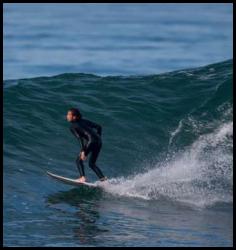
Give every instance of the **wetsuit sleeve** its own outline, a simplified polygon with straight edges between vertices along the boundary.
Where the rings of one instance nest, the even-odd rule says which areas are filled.
[[[82,139],[74,128],[70,128],[70,130],[75,137],[80,141],[81,147],[81,151],[85,151],[86,146],[85,148],[85,142],[84,144],[83,137]]]
[[[86,120],[87,124],[92,128],[95,128],[96,129],[98,134],[101,136],[102,132],[102,127],[98,124],[88,120]]]

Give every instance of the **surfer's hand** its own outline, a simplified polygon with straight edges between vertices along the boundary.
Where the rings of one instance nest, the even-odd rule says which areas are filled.
[[[86,161],[86,157],[84,152],[83,150],[80,154],[80,159],[84,161],[85,159]]]

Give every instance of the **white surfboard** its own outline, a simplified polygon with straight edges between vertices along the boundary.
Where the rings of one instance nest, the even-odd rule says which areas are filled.
[[[69,178],[54,174],[48,171],[47,170],[47,174],[51,177],[66,184],[72,185],[75,186],[81,186],[83,185],[91,187],[98,187],[98,185],[94,183],[84,182],[80,182],[74,179]]]

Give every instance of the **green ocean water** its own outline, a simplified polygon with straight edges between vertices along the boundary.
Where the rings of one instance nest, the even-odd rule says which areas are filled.
[[[232,246],[233,156],[233,124],[232,59],[198,68],[185,69],[156,75],[112,76],[100,76],[91,74],[71,73],[48,77],[42,77],[3,81],[3,119],[4,207],[4,246]],[[78,177],[75,160],[80,149],[79,144],[70,132],[66,117],[67,110],[73,106],[80,109],[84,117],[100,124],[103,129],[103,147],[97,163],[109,180],[103,189],[73,188],[49,179],[45,174],[47,170],[69,177]],[[86,173],[90,181],[96,181],[96,175],[86,166]]]

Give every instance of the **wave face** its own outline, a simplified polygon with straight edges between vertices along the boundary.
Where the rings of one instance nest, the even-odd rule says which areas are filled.
[[[48,170],[70,176],[77,174],[75,163],[76,155],[80,150],[79,145],[68,129],[69,125],[64,118],[69,107],[79,107],[84,116],[102,125],[103,129],[103,149],[97,163],[110,179],[108,183],[103,186],[105,190],[115,195],[140,197],[146,199],[168,199],[204,207],[220,202],[232,203],[233,169],[233,128],[232,59],[203,67],[171,72],[163,74],[142,76],[115,76],[105,77],[89,74],[64,74],[51,77],[44,77],[4,81],[4,173],[6,186],[13,175],[18,174],[24,177],[41,176]],[[86,169],[88,177],[92,180],[96,179],[93,172]],[[50,184],[44,183],[48,189]]]

